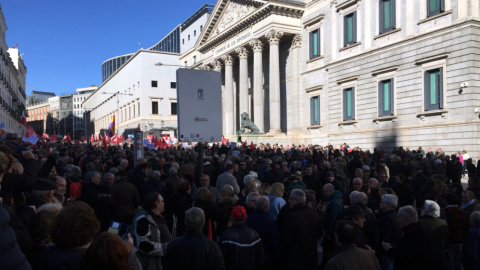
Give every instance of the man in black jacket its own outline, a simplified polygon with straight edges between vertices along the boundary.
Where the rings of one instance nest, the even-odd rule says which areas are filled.
[[[202,229],[205,223],[205,218],[203,210],[197,207],[193,207],[185,212],[186,233],[182,236],[172,241],[167,247],[165,259],[165,270],[176,269],[180,270],[195,269],[216,270],[225,269],[225,266],[222,254],[220,249],[216,243],[209,239],[203,234]]]
[[[283,219],[279,222],[281,244],[282,246],[282,253],[285,257],[287,269],[318,269],[317,240],[322,236],[322,228],[320,218],[316,211],[306,205],[306,196],[303,190],[297,189],[293,189],[288,200],[290,208]]]
[[[224,256],[225,264],[227,270],[239,270],[243,269],[247,270],[262,269],[264,261],[264,251],[262,242],[258,232],[253,229],[249,228],[245,222],[247,215],[245,208],[242,206],[235,206],[230,213],[230,219],[232,226],[221,234],[218,240],[218,242]]]

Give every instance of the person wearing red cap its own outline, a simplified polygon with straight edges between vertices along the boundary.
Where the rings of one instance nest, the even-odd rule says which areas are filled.
[[[230,217],[231,227],[229,228],[220,235],[218,242],[223,254],[225,263],[225,268],[228,270],[243,270],[262,269],[264,261],[264,251],[262,242],[258,232],[253,229],[249,228],[245,222],[247,218],[247,214],[245,208],[242,206],[235,206],[230,213]]]

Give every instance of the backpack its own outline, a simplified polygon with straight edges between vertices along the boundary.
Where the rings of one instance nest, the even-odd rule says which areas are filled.
[[[79,199],[81,197],[82,191],[82,184],[79,182],[71,182],[70,185],[69,194],[70,198],[74,198]]]

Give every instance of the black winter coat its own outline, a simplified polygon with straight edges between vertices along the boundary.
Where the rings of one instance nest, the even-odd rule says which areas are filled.
[[[173,269],[178,270],[188,270],[192,269],[205,270],[220,270],[225,269],[224,260],[220,249],[216,243],[206,238],[204,234],[187,231],[184,235],[172,241],[167,247],[166,254],[164,260],[164,269],[169,270]]]

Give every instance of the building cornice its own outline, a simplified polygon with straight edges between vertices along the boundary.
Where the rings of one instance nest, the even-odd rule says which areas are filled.
[[[210,40],[208,38],[216,25],[218,18],[211,21],[203,37],[199,40],[200,42],[198,46],[194,48],[202,53],[204,53],[208,51],[217,45],[241,32],[249,27],[253,24],[271,15],[286,15],[290,17],[294,17],[300,19],[303,15],[304,9],[304,5],[290,3],[280,2],[269,2],[239,21],[234,24],[215,37]],[[219,12],[214,16],[220,16]],[[222,7],[222,12],[224,8]]]

